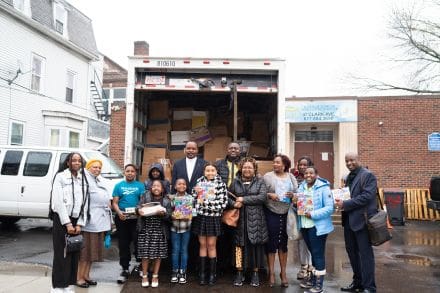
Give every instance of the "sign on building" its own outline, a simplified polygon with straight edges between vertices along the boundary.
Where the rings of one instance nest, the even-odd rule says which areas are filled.
[[[431,151],[440,151],[440,133],[436,132],[434,133],[430,133],[432,134],[428,135],[428,150]]]
[[[342,100],[340,101],[286,101],[286,108],[285,112],[286,122],[304,123],[315,122],[357,122],[358,118],[357,111],[357,100]]]

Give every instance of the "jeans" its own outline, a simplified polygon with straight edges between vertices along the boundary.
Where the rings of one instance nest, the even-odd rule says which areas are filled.
[[[316,227],[310,228],[301,228],[301,232],[309,250],[311,253],[312,259],[312,263],[316,270],[320,271],[325,270],[325,247],[327,236],[327,234],[322,235],[318,236],[316,234]]]
[[[187,269],[188,255],[188,246],[190,238],[190,230],[183,233],[178,233],[171,231],[172,255],[171,253],[172,263],[172,270],[176,270],[180,269],[185,270]]]

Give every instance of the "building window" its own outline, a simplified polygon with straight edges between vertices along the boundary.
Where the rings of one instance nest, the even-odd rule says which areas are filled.
[[[67,11],[62,4],[58,3],[54,3],[54,18],[55,30],[62,35],[66,37],[67,37]]]
[[[13,145],[23,145],[24,135],[24,124],[19,122],[11,122],[10,127],[10,144]]]
[[[33,54],[32,59],[32,74],[31,85],[31,89],[37,92],[41,92],[43,87],[43,76],[45,63],[45,59],[43,57]]]
[[[20,11],[24,14],[30,17],[31,16],[30,1],[28,0],[13,0],[13,4],[14,8]]]
[[[50,133],[49,146],[56,147],[56,146],[60,146],[60,130],[58,129],[50,129]]]
[[[79,134],[78,132],[74,132],[70,131],[69,134],[69,147],[72,148],[79,148]]]
[[[66,82],[66,101],[70,103],[74,102],[73,101],[74,86],[75,80],[75,75],[73,72],[69,71],[67,71]]]
[[[116,88],[118,89],[113,89],[114,93],[113,98],[113,100],[124,100],[125,102],[126,94],[126,89],[124,88]]]
[[[108,100],[110,97],[110,89],[104,89],[103,87],[102,92],[102,99],[104,100]]]

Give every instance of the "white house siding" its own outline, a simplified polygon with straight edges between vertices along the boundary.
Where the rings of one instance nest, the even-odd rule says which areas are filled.
[[[0,80],[0,144],[9,144],[9,126],[11,119],[25,123],[25,131],[24,144],[31,145],[47,145],[49,124],[56,128],[58,123],[59,128],[67,129],[71,127],[80,131],[80,147],[99,145],[99,142],[87,142],[87,117],[96,117],[96,113],[90,102],[90,60],[56,42],[48,37],[41,34],[1,11],[0,12],[0,78],[12,79],[18,68],[18,61],[22,64],[21,69],[23,73],[13,82],[21,86],[13,84],[9,87],[6,81]],[[31,87],[31,69],[33,52],[45,58],[45,65],[41,95],[30,93],[26,89]],[[75,72],[74,96],[72,105],[65,102],[65,90],[67,70]],[[75,117],[81,117],[80,120],[75,119],[64,119],[62,114],[54,117],[43,116],[43,111],[52,111],[60,113],[70,113]],[[66,142],[62,140],[62,146]]]

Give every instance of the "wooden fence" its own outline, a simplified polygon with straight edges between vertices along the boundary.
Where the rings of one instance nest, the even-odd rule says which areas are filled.
[[[404,189],[404,201],[405,219],[412,220],[440,220],[440,212],[432,209],[428,209],[427,205],[427,201],[431,199],[430,194],[428,189]],[[384,202],[383,188],[379,188],[379,192],[382,202]]]

